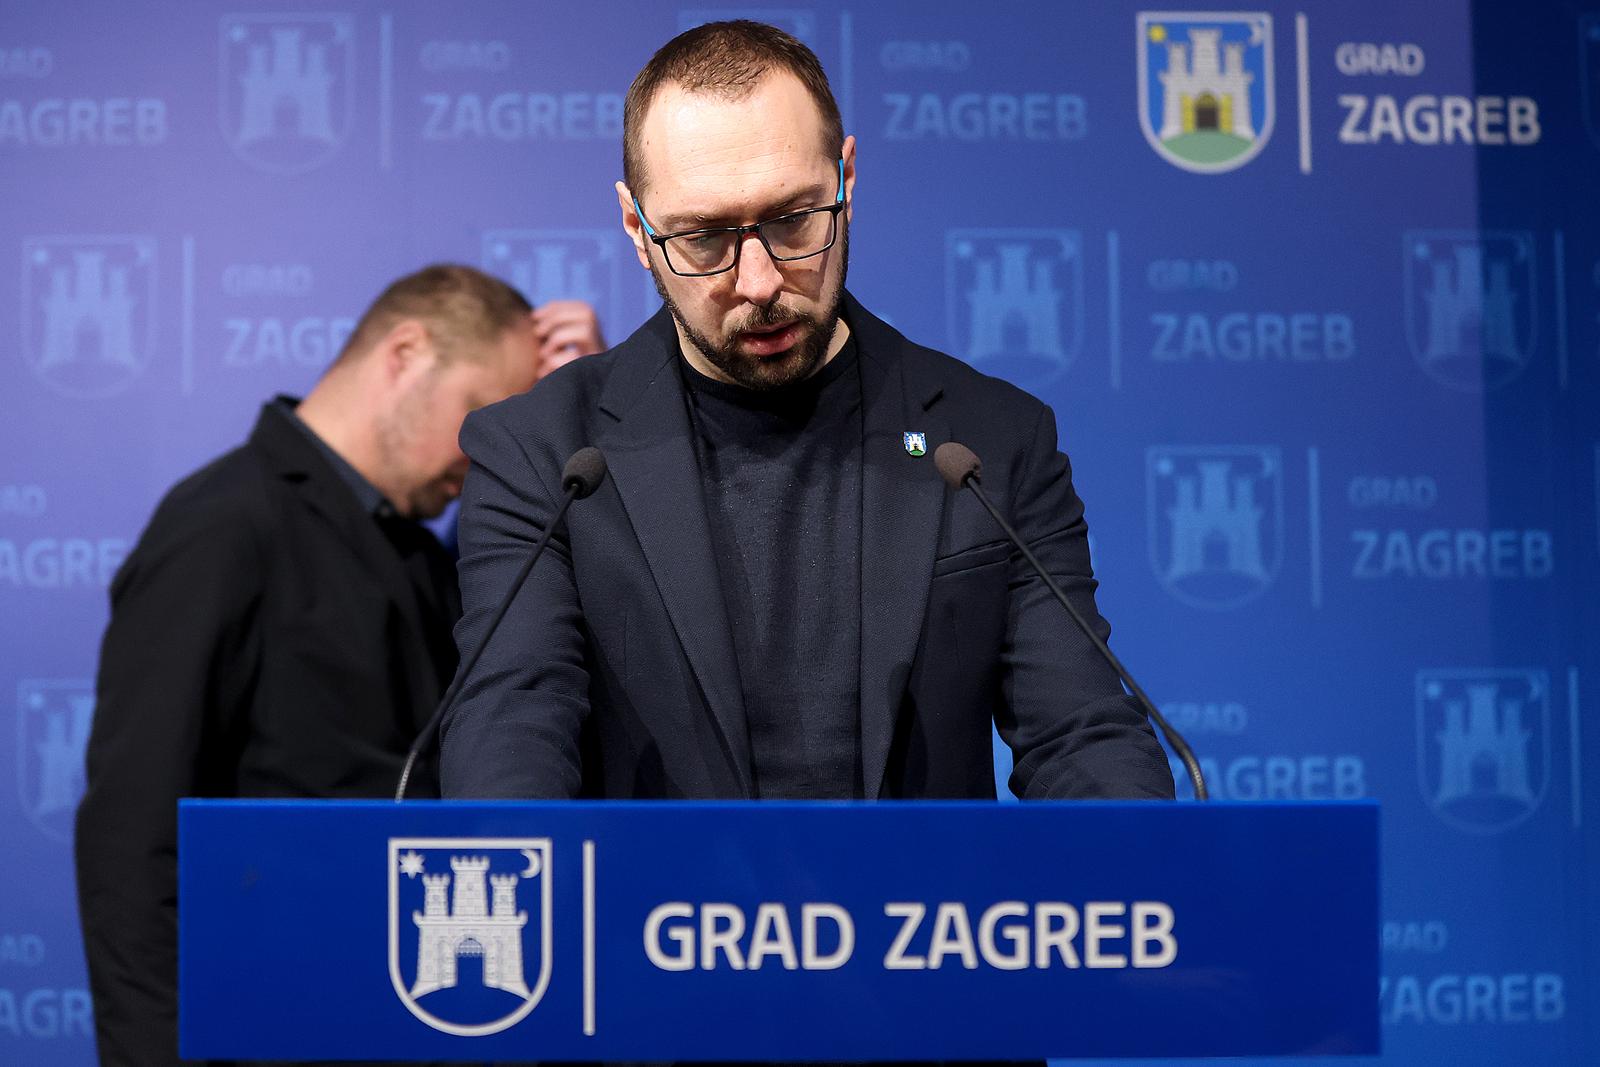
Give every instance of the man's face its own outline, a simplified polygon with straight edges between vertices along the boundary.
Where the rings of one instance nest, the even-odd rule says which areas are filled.
[[[648,240],[631,202],[636,191],[643,213],[658,235],[705,227],[752,224],[792,211],[834,204],[839,190],[839,166],[823,152],[820,110],[800,81],[785,71],[768,75],[742,100],[688,92],[670,83],[656,95],[640,127],[640,154],[646,185],[642,191],[617,183],[625,227],[687,343],[717,377],[751,388],[774,388],[806,378],[823,363],[834,335],[847,265],[849,202],[854,183],[854,141],[848,138],[843,149],[846,203],[834,246],[819,256],[783,263],[773,260],[754,233],[744,237],[735,268],[709,277],[679,277],[668,268],[661,249]]]
[[[381,451],[389,471],[388,484],[398,487],[392,502],[407,517],[421,519],[437,516],[459,495],[469,462],[457,444],[463,420],[471,411],[531,388],[539,366],[537,344],[531,322],[524,322],[502,333],[496,342],[480,353],[460,353],[448,362],[441,362],[433,351],[420,355],[415,366],[406,368],[396,386],[396,400],[378,426]]]

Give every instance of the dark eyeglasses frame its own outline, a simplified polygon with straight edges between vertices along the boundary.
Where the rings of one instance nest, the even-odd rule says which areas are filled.
[[[659,247],[670,270],[680,277],[707,277],[725,273],[737,267],[746,234],[755,234],[770,257],[777,262],[792,262],[810,258],[828,251],[837,240],[837,216],[845,205],[843,158],[837,160],[839,187],[835,202],[829,205],[792,212],[747,225],[726,227],[709,227],[658,234],[646,217],[636,195],[631,200],[648,239]],[[774,251],[762,228],[770,224],[784,222],[799,217],[824,212],[833,216],[830,239],[821,249],[795,256],[780,256]],[[733,259],[727,266],[710,271],[698,272],[685,272],[677,269],[666,247],[667,242],[676,238],[729,232],[735,236]]]

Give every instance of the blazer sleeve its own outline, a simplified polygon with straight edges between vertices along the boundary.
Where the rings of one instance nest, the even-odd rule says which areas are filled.
[[[1002,669],[1003,701],[996,727],[1015,755],[1011,789],[1023,799],[1094,798],[1172,798],[1175,787],[1166,757],[1137,703],[1123,691],[1120,681],[1020,555],[1014,553]],[[1050,408],[1042,405],[1033,438],[1011,486],[1013,523],[1045,568],[1102,639],[1109,638],[1110,626],[1097,611],[1083,504],[1072,487],[1069,459],[1058,450],[1055,420]]]
[[[263,563],[247,521],[237,510],[216,504],[174,504],[164,504],[111,585],[111,617],[101,648],[95,714],[86,753],[87,789],[77,815],[75,849],[80,915],[94,1006],[100,1062],[109,1066],[177,1063],[176,995],[177,799],[187,795],[225,795],[232,790],[234,733],[246,716],[261,650],[257,626]]]
[[[509,798],[564,799],[577,797],[582,781],[580,735],[590,704],[583,621],[565,522],[554,531],[545,551],[518,592],[475,667],[464,678],[459,699],[441,725],[441,784],[445,798]],[[472,463],[463,488],[458,528],[463,616],[455,632],[463,667],[488,632],[491,619],[556,512],[560,499],[558,459],[533,460],[495,409],[488,409],[468,417],[460,441]]]

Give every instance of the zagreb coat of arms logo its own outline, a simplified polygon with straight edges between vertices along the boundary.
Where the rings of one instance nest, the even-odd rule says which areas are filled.
[[[395,992],[415,1017],[437,1030],[459,1036],[485,1036],[503,1031],[526,1017],[542,999],[552,974],[552,846],[549,838],[395,838],[389,840],[389,971]]]
[[[1144,135],[1156,152],[1173,165],[1197,173],[1214,174],[1236,169],[1257,156],[1270,138],[1275,121],[1271,16],[1261,12],[1140,12],[1137,17],[1139,116]]]

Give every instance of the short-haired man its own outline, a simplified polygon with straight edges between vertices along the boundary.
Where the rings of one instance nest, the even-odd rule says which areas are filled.
[[[471,461],[460,526],[465,617],[456,634],[463,650],[482,640],[490,613],[558,501],[561,464],[579,446],[598,445],[609,459],[610,480],[570,512],[444,726],[442,772],[445,795],[545,797],[993,797],[991,722],[1016,754],[1011,787],[1021,797],[1171,797],[1168,762],[1136,705],[974,500],[947,491],[930,455],[943,441],[962,441],[983,457],[985,485],[1083,613],[1105,632],[1095,608],[1086,528],[1049,408],[1024,392],[906,340],[844,291],[857,160],[820,65],[806,46],[774,28],[740,20],[697,27],[667,43],[637,76],[625,103],[621,220],[667,307],[619,347],[554,374],[540,389],[469,417],[462,438]]]
[[[176,801],[181,796],[376,797],[392,795],[404,756],[451,678],[456,662],[451,633],[460,605],[451,559],[418,520],[436,516],[458,495],[468,464],[456,441],[466,413],[531,386],[544,363],[602,346],[592,312],[579,305],[552,306],[536,321],[525,299],[501,281],[467,267],[440,265],[398,279],[367,310],[339,356],[302,402],[282,396],[264,406],[249,441],[184,480],[167,494],[111,587],[112,613],[103,644],[76,845],[80,907],[102,1064],[146,1066],[176,1062]]]

